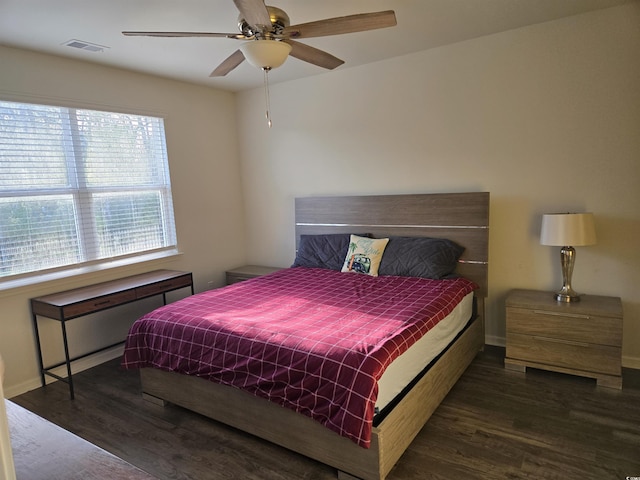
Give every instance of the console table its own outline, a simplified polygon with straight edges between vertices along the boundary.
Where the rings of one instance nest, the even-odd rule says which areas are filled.
[[[33,323],[37,346],[37,350],[42,386],[45,386],[45,374],[61,381],[68,383],[71,399],[75,398],[71,368],[71,362],[108,349],[124,343],[123,341],[71,358],[69,354],[68,340],[65,323],[70,320],[149,297],[161,294],[166,305],[166,293],[175,290],[188,287],[194,292],[192,273],[169,270],[159,270],[146,273],[39,297],[30,300]],[[65,361],[45,367],[42,352],[40,338],[38,330],[38,316],[46,317],[60,322],[65,356]],[[65,364],[68,373],[66,379],[50,371]]]

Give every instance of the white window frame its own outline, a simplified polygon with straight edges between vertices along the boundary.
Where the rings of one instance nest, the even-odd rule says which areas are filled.
[[[38,108],[54,108],[66,113],[62,135],[70,142],[63,143],[68,185],[42,188],[34,184],[24,188],[8,188],[0,183],[0,200],[7,202],[25,197],[51,197],[55,195],[71,195],[74,205],[79,261],[62,265],[56,265],[8,274],[0,272],[0,290],[53,278],[145,261],[178,254],[170,176],[163,119],[158,117],[100,110],[93,110],[81,107],[43,105],[16,101],[0,101],[0,114],[3,107]],[[153,166],[153,173],[146,174],[153,181],[145,181],[144,185],[123,181],[120,185],[114,184],[91,186],[84,182],[87,177],[78,172],[87,164],[79,144],[81,136],[76,117],[77,111],[87,115],[113,115],[117,117],[143,117],[153,123],[155,140],[152,158],[142,159]],[[98,196],[108,194],[113,198],[128,193],[134,202],[136,193],[151,192],[158,196],[157,210],[146,217],[158,222],[155,228],[160,227],[160,244],[152,247],[135,247],[133,251],[106,257],[98,255],[98,233],[95,228],[96,217],[93,211]],[[10,166],[9,161],[3,162],[11,156],[10,147],[16,144],[7,141],[8,149],[3,151],[3,141],[11,134],[5,134],[0,130],[0,176],[5,172],[4,168]],[[118,159],[104,159],[104,166],[118,167]],[[126,219],[135,224],[135,215]],[[0,117],[0,129],[4,120]],[[0,218],[0,228],[4,219]]]

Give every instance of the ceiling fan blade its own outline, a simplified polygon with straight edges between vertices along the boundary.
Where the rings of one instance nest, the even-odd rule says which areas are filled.
[[[333,18],[301,24],[289,26],[284,29],[284,34],[288,35],[292,38],[305,38],[325,36],[343,34],[370,30],[395,26],[397,23],[394,11],[390,10],[386,11],[358,14]]]
[[[123,31],[122,34],[126,36],[139,36],[162,37],[217,37],[237,39],[243,40],[251,38],[242,34],[226,33],[200,32],[159,32],[137,31]]]
[[[289,55],[299,59],[327,69],[331,70],[343,64],[344,61],[324,51],[296,41],[290,40],[285,40],[285,42],[291,45],[292,49]]]
[[[270,15],[264,2],[264,0],[233,0],[242,17],[251,25],[255,27],[258,26],[265,26],[271,28],[271,22]]]
[[[244,55],[240,50],[236,50],[236,51],[223,61],[210,75],[210,77],[219,77],[224,76],[241,64],[245,59]]]

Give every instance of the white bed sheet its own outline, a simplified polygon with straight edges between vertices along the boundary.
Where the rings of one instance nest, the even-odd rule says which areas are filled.
[[[473,293],[468,293],[446,318],[442,320],[425,335],[389,365],[378,382],[379,390],[376,405],[377,412],[381,410],[399,394],[441,351],[446,348],[467,323],[471,315],[473,307]]]

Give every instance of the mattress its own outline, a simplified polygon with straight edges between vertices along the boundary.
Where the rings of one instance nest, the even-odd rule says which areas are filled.
[[[473,309],[473,293],[469,293],[462,300],[453,310],[453,311],[432,328],[406,351],[398,357],[388,366],[378,382],[378,397],[376,403],[376,413],[381,412],[441,353],[445,350],[468,323],[471,317]]]

